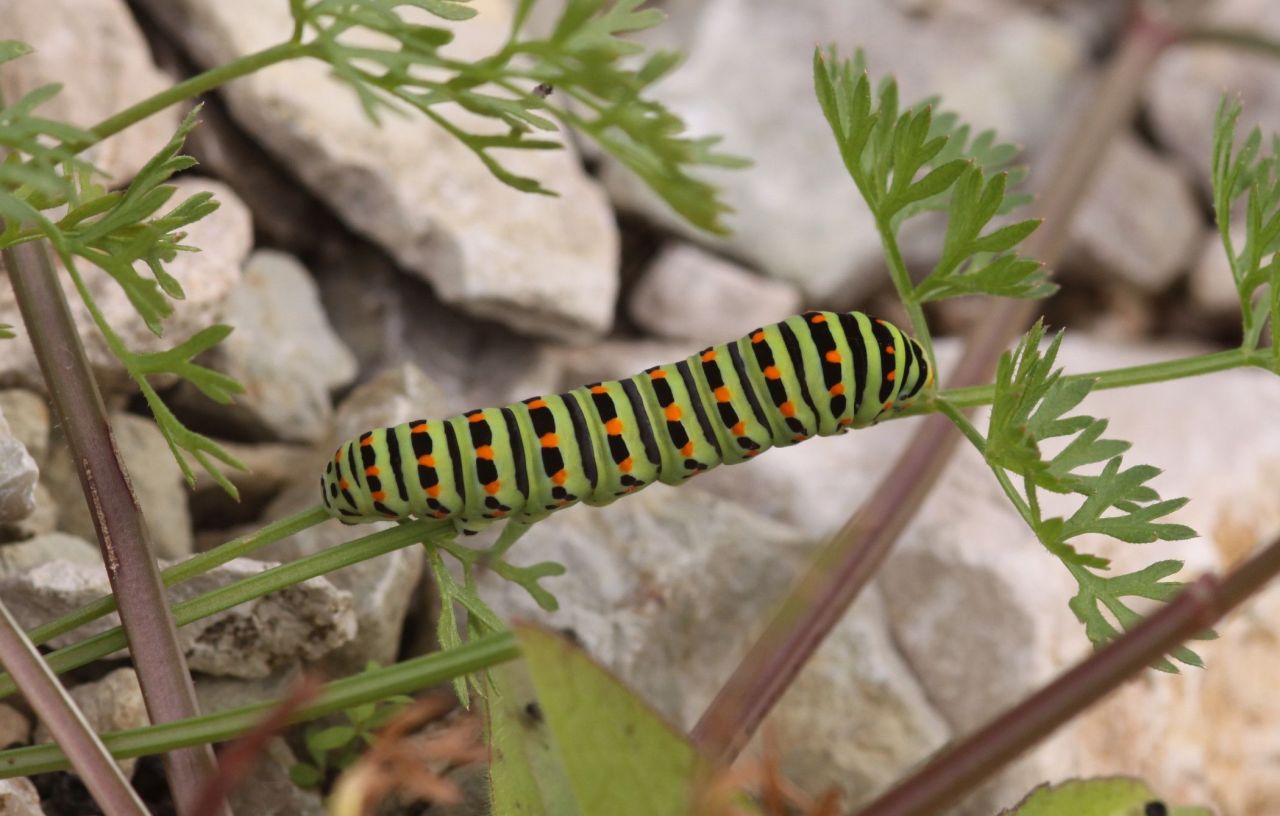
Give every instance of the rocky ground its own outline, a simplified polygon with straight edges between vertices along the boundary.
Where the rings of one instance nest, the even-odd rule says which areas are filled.
[[[669,22],[641,39],[688,52],[688,61],[658,92],[699,133],[718,133],[755,168],[714,174],[734,209],[731,236],[714,241],[680,223],[626,171],[586,146],[511,158],[515,170],[540,178],[559,198],[527,196],[503,186],[447,135],[417,118],[390,118],[376,131],[318,63],[285,64],[237,82],[209,100],[189,146],[202,165],[180,180],[180,196],[212,189],[222,208],[193,229],[171,270],[188,294],[157,340],[105,273],[88,280],[107,318],[133,349],[166,347],[217,320],[237,328],[207,361],[247,386],[231,412],[180,386],[164,396],[186,423],[223,440],[253,471],[233,476],[245,499],[235,506],[208,480],[188,489],[157,429],[80,307],[73,305],[160,558],[170,562],[313,504],[318,467],[338,441],[364,428],[449,413],[640,370],[806,307],[892,309],[877,234],[843,171],[811,92],[810,51],[816,41],[865,48],[873,72],[896,72],[907,100],[938,92],[948,107],[1042,157],[1071,107],[1089,103],[1098,54],[1116,37],[1118,3],[911,0],[784,4],[763,0],[668,1]],[[1065,605],[1074,584],[1024,527],[975,453],[960,451],[878,579],[817,653],[771,718],[788,774],[810,792],[838,784],[855,803],[1088,653],[1088,641]],[[865,497],[910,436],[913,423],[897,422],[719,469],[680,491],[659,486],[604,509],[574,508],[540,525],[521,542],[513,560],[560,560],[569,573],[549,583],[563,609],[545,617],[517,590],[492,581],[485,589],[497,609],[573,628],[588,648],[682,727],[693,723],[805,561]],[[1172,51],[1150,77],[1139,123],[1112,147],[1096,189],[1075,224],[1050,317],[1070,329],[1060,361],[1074,372],[1199,353],[1231,342],[1237,301],[1208,213],[1211,120],[1223,89],[1242,94],[1248,123],[1280,132],[1280,65],[1204,46]],[[960,813],[990,814],[1041,782],[1085,774],[1138,773],[1171,798],[1215,805],[1222,813],[1263,816],[1280,797],[1279,586],[1234,614],[1200,650],[1209,668],[1176,676],[1145,673],[1064,729],[973,798]],[[1160,493],[1193,498],[1174,518],[1201,533],[1158,554],[1185,559],[1190,572],[1233,566],[1280,525],[1280,382],[1262,372],[1243,371],[1092,396],[1084,408],[1112,420],[1111,434],[1134,442],[1134,459],[1161,466]],[[51,113],[86,126],[188,73],[275,42],[289,31],[286,4],[233,0],[51,0],[40,5],[0,0],[3,37],[29,41],[38,53],[0,68],[5,97],[53,81],[66,87]],[[203,703],[209,711],[273,696],[305,665],[338,675],[429,648],[422,552],[409,548],[209,618],[182,630]],[[106,591],[85,502],[8,286],[0,279],[0,322],[19,326],[19,338],[0,344],[0,594],[25,625],[40,623]],[[145,723],[135,676],[122,655],[105,669],[72,675],[73,693],[99,730]],[[289,746],[276,742],[241,795],[257,813],[321,813],[321,799],[288,783]],[[370,531],[326,524],[181,587],[178,599]],[[173,109],[102,145],[92,159],[123,182],[170,136],[182,112]],[[511,1],[474,0],[481,16],[459,27],[455,55],[479,55],[505,35]],[[67,784],[0,782],[0,813],[64,812]],[[1280,7],[1265,0],[1220,0],[1217,19],[1280,33]],[[44,738],[22,706],[0,704],[0,746]],[[1150,549],[1095,542],[1122,567],[1156,560]],[[959,330],[983,313],[960,304],[935,314],[939,325]],[[937,236],[922,233],[907,254],[926,255]]]

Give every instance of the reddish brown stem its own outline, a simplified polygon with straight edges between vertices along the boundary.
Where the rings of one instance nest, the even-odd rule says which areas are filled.
[[[1209,574],[1188,585],[1177,597],[1120,638],[960,742],[951,745],[924,766],[857,812],[857,816],[923,816],[940,812],[1028,748],[1048,737],[1055,729],[1197,633],[1205,630],[1280,572],[1280,539],[1276,539],[1262,552],[1220,580]]]
[[[33,242],[5,249],[3,255],[14,293],[67,443],[76,464],[150,718],[155,723],[193,717],[199,713],[192,684],[141,511],[116,448],[104,405],[44,242]],[[208,745],[172,751],[164,756],[167,777],[180,814],[188,815],[204,780],[214,772],[213,751]]]
[[[704,751],[722,761],[733,760],[818,646],[851,605],[888,554],[899,533],[916,514],[960,437],[941,414],[924,418],[923,426],[869,499],[824,550],[729,677],[691,734]],[[1112,60],[1092,104],[1058,148],[1051,184],[1036,203],[1044,224],[1020,250],[1053,266],[1064,248],[1072,213],[1077,209],[1114,134],[1130,121],[1146,76],[1161,50],[1172,41],[1169,30],[1138,14]],[[954,388],[988,382],[1002,351],[1029,321],[1037,305],[1018,301],[999,301],[966,342],[965,350],[947,384]]]

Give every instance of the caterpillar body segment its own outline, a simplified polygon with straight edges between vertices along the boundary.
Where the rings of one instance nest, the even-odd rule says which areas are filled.
[[[363,433],[338,448],[321,478],[324,505],[330,514],[347,523],[412,518],[450,519],[460,532],[471,533],[502,518],[528,525],[578,501],[600,507],[657,481],[675,485],[717,465],[743,462],[769,449],[872,424],[887,413],[905,408],[933,385],[933,374],[919,344],[891,324],[861,314],[814,311],[755,330],[743,338],[707,348],[681,361],[654,367],[626,379],[589,384],[564,393],[534,397],[502,407],[479,409],[441,420],[419,420]]]

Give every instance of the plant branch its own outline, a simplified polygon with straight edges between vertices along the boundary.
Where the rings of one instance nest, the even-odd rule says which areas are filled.
[[[519,656],[519,648],[514,635],[507,630],[475,638],[452,650],[425,655],[386,667],[360,673],[326,684],[318,699],[298,709],[289,719],[290,724],[304,722],[396,695],[409,693],[513,660]],[[278,705],[274,700],[190,719],[106,734],[102,740],[115,757],[120,759],[155,754],[181,747],[226,741],[250,731]],[[0,779],[66,769],[68,765],[65,755],[56,745],[44,744],[0,752]]]
[[[0,601],[0,661],[20,685],[28,702],[41,722],[48,728],[56,744],[62,749],[98,804],[108,816],[145,816],[147,810],[100,739],[59,683],[34,646],[25,636],[5,605]]]
[[[1202,576],[1124,635],[963,740],[952,744],[920,769],[858,811],[856,816],[924,816],[942,811],[1025,750],[1049,736],[1058,727],[1187,640],[1204,631],[1280,573],[1280,537],[1260,553],[1219,580],[1213,574]]]
[[[147,529],[116,446],[103,404],[51,260],[43,243],[30,243],[4,250],[3,256],[17,301],[43,374],[49,394],[75,462],[124,627],[151,721],[162,722],[192,717],[199,713],[194,690],[150,545]],[[165,756],[166,773],[180,814],[187,813],[205,778],[214,771],[213,752],[207,747],[177,750]]]
[[[693,731],[694,741],[713,758],[729,761],[736,756],[818,646],[851,605],[888,554],[899,533],[916,514],[960,438],[946,417],[934,414],[924,419],[920,430],[869,499],[821,553],[725,683]],[[1045,224],[1024,243],[1023,252],[1053,266],[1064,248],[1072,214],[1079,205],[1114,134],[1129,122],[1150,67],[1171,39],[1168,30],[1139,14],[1134,18],[1117,53],[1113,57],[1095,99],[1059,151],[1051,183],[1037,205]],[[950,380],[961,387],[987,382],[1006,344],[1028,323],[1036,304],[1001,300],[967,341],[965,351]]]

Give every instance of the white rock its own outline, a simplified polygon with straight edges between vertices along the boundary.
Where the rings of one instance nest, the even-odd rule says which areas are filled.
[[[3,413],[0,411],[0,524],[9,524],[22,521],[35,509],[35,490],[39,475],[39,470],[33,458],[19,439],[12,433]]]
[[[0,412],[9,426],[10,431],[26,448],[38,466],[42,466],[49,447],[50,417],[50,409],[44,398],[34,392],[23,389],[0,389]]]
[[[320,576],[180,627],[179,637],[191,670],[243,678],[264,677],[278,668],[300,660],[317,660],[350,641],[356,633],[351,595]],[[90,566],[55,560],[15,575],[0,575],[0,589],[18,621],[28,629],[66,613],[111,591],[102,565]],[[169,590],[175,604],[234,581],[252,577],[275,564],[247,559],[237,559]],[[50,641],[56,649],[120,624],[115,613]]]
[[[39,795],[33,783],[27,777],[0,780],[0,816],[45,816],[45,812],[42,807]]]
[[[553,559],[567,566],[566,575],[542,581],[561,601],[560,612],[542,613],[521,589],[489,575],[482,581],[484,594],[503,615],[531,618],[574,632],[594,655],[682,729],[693,725],[750,642],[751,635],[814,552],[812,539],[743,508],[698,492],[657,485],[606,508],[572,507],[537,526],[513,549],[511,560],[518,565]],[[770,718],[782,736],[784,770],[798,781],[821,787],[838,783],[859,799],[885,784],[947,739],[947,728],[921,692],[888,635],[878,594],[871,592],[843,620]]]
[[[12,105],[21,95],[49,83],[62,83],[62,92],[37,110],[40,116],[88,128],[131,105],[166,89],[172,81],[152,63],[149,47],[124,0],[56,0],[35,4],[14,0],[0,1],[0,17],[5,18],[5,38],[27,42],[36,52],[6,65],[0,83],[4,98]],[[181,110],[175,106],[154,114],[89,149],[83,156],[109,175],[115,187],[129,180],[172,136],[179,123]]]
[[[1164,290],[1190,266],[1201,236],[1203,220],[1191,188],[1178,167],[1153,152],[1130,134],[1112,141],[1097,175],[1096,184],[1073,221],[1065,265],[1083,276],[1113,282],[1118,279],[1152,293]]]
[[[244,266],[243,278],[226,299],[220,320],[234,327],[232,334],[212,351],[207,364],[237,379],[246,388],[231,407],[214,404],[187,383],[177,401],[188,411],[204,415],[244,435],[299,441],[315,441],[327,433],[333,416],[329,392],[351,382],[355,375],[355,359],[333,332],[321,306],[316,286],[303,266],[291,256],[270,249],[255,252]]]
[[[64,561],[91,566],[100,565],[102,561],[98,548],[93,544],[80,537],[60,532],[51,532],[0,547],[0,572],[14,574],[51,561]]]
[[[30,739],[31,731],[31,723],[26,716],[8,704],[0,704],[0,750],[28,744]],[[0,815],[5,812],[0,806]]]
[[[1193,300],[1198,306],[1213,315],[1230,316],[1240,316],[1240,302],[1230,263],[1223,245],[1220,233],[1215,227],[1202,233],[1200,254],[1190,276],[1190,293]],[[1243,247],[1245,229],[1242,222],[1232,224],[1230,231],[1235,250],[1238,254]]]
[[[693,134],[723,134],[725,150],[751,158],[756,166],[746,170],[699,173],[717,184],[736,211],[727,221],[735,233],[720,245],[770,275],[793,282],[813,298],[864,296],[884,265],[873,221],[843,166],[814,95],[811,60],[815,43],[837,42],[844,56],[864,47],[873,75],[897,74],[906,103],[940,93],[945,108],[957,110],[979,128],[996,127],[1005,140],[1035,144],[1057,121],[1060,92],[1085,55],[1079,37],[1066,24],[1006,6],[994,17],[989,3],[954,4],[921,21],[887,10],[882,0],[860,0],[837,3],[782,4],[765,0],[714,0],[699,5],[700,16],[684,13],[676,22],[688,61],[654,92],[687,121]],[[612,161],[605,164],[605,180],[615,201],[692,236],[693,232],[628,173]],[[655,35],[660,39],[673,37],[670,31]]]
[[[446,302],[528,332],[568,339],[587,339],[610,327],[617,289],[617,230],[603,192],[582,170],[573,151],[504,151],[501,160],[513,171],[540,179],[559,198],[522,194],[496,181],[467,148],[422,116],[384,116],[380,128],[372,127],[350,89],[333,80],[329,67],[314,60],[295,60],[254,73],[225,89],[232,115],[357,230],[383,245],[407,269],[431,282]],[[184,18],[174,26],[198,61],[208,67],[286,40],[293,26],[287,7],[248,1],[209,3],[187,0],[181,3],[148,3],[160,16]],[[452,58],[477,59],[499,48],[510,26],[511,3],[505,0],[472,3],[480,15],[456,27],[457,38],[446,51]],[[462,129],[493,132],[494,125],[461,111],[440,109]]]
[[[666,247],[651,264],[633,291],[628,305],[631,316],[640,326],[660,336],[681,339],[689,338],[708,343],[722,342],[800,311],[801,295],[794,286],[758,276],[735,264],[689,244],[679,243]]]
[[[93,730],[98,734],[147,726],[150,722],[136,673],[133,668],[126,667],[114,670],[99,680],[75,686],[69,689],[69,694]],[[34,743],[51,742],[52,737],[45,725],[41,723],[37,725],[34,737]],[[127,778],[132,776],[138,758],[120,759],[118,763]]]
[[[188,227],[184,245],[199,247],[201,252],[182,252],[165,268],[184,287],[185,299],[173,303],[175,313],[164,322],[164,337],[157,337],[147,328],[119,285],[108,274],[86,263],[77,263],[88,289],[107,320],[130,350],[137,352],[169,349],[215,322],[224,300],[240,277],[240,267],[252,244],[252,229],[248,212],[226,185],[207,179],[185,176],[173,181],[177,191],[168,204],[174,206],[196,193],[210,190],[221,205],[214,213]],[[136,391],[118,360],[110,352],[65,272],[59,271],[60,282],[69,299],[71,312],[100,388],[107,394]],[[17,339],[4,341],[4,354],[0,356],[0,383],[23,385],[40,393],[46,390],[10,286],[1,286],[0,291],[0,320],[17,328]]]
[[[176,560],[190,556],[194,550],[192,527],[187,501],[188,491],[182,472],[160,430],[152,420],[132,414],[118,413],[110,415],[115,442],[125,465],[151,535],[152,548],[157,557]],[[97,534],[69,448],[59,445],[50,452],[44,483],[54,496],[58,511],[58,528],[89,541],[96,541]]]
[[[1146,86],[1146,106],[1156,138],[1171,150],[1185,166],[1191,170],[1207,202],[1210,189],[1213,134],[1216,111],[1223,94],[1238,98],[1245,105],[1239,128],[1240,137],[1256,124],[1262,128],[1264,145],[1269,144],[1271,135],[1280,131],[1280,65],[1266,55],[1248,49],[1216,44],[1173,47],[1156,62]],[[1280,36],[1280,6],[1268,0],[1224,0],[1204,6],[1204,25],[1245,30],[1266,38]]]

